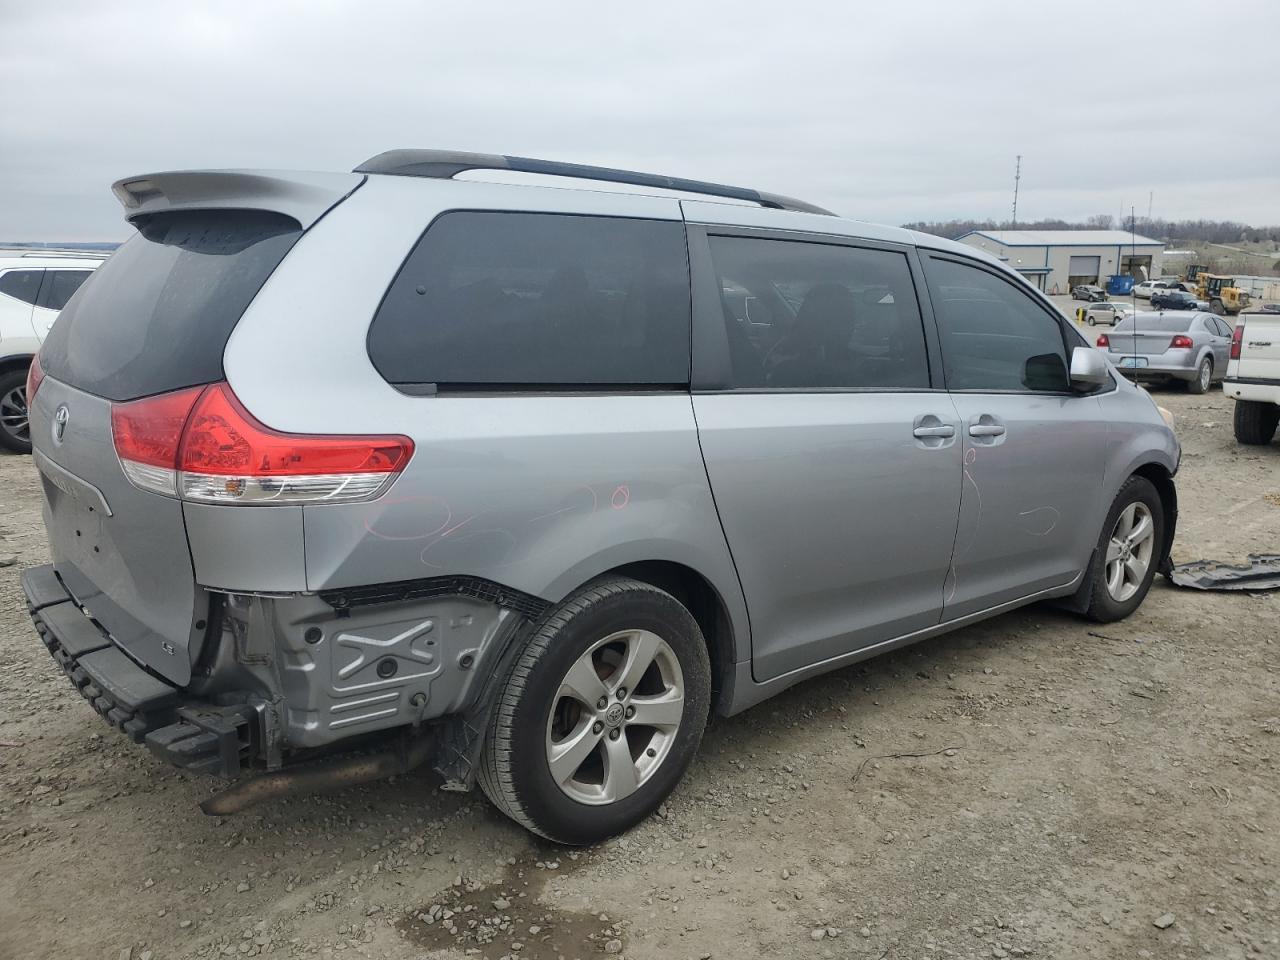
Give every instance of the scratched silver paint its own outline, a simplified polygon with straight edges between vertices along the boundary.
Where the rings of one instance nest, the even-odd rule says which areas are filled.
[[[1108,425],[1101,399],[1095,396],[953,393],[957,409],[965,425],[983,416],[1006,425],[1005,436],[973,437],[964,429],[964,478],[955,551],[942,619],[950,620],[1020,596],[1071,582],[1086,563],[1111,500],[1099,496],[1106,456]],[[1069,523],[1058,522],[1061,517],[1073,518]]]

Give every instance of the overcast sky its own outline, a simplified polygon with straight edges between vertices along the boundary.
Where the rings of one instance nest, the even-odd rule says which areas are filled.
[[[447,2],[100,2],[0,0],[0,240],[119,240],[129,232],[108,186],[122,176],[190,166],[345,170],[389,147],[443,147],[588,162],[743,185],[805,198],[853,218],[883,222],[962,217],[1006,219],[1010,211],[1015,154],[1023,154],[1019,220],[1146,210],[1151,190],[1154,216],[1228,218],[1258,225],[1280,223],[1280,3],[1269,0],[1135,4],[1081,0],[769,3]]]

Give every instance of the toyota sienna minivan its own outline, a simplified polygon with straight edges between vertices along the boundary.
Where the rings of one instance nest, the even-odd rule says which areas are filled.
[[[586,844],[630,827],[656,808],[690,765],[710,714],[733,715],[807,678],[1032,602],[1052,599],[1097,622],[1133,613],[1167,559],[1175,527],[1178,442],[1149,396],[1117,375],[1040,293],[999,260],[938,237],[842,219],[806,203],[742,188],[514,157],[403,149],[376,156],[347,174],[220,171],[170,172],[125,179],[113,187],[135,233],[66,305],[32,366],[27,397],[53,562],[22,577],[37,632],[82,695],[119,730],[179,767],[239,780],[202,806],[222,813],[299,786],[370,779],[430,759],[449,789],[479,785],[502,812],[559,843]]]

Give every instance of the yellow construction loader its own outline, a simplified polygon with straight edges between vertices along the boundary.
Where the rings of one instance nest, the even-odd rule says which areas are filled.
[[[1212,311],[1219,315],[1236,315],[1251,302],[1247,292],[1235,286],[1234,277],[1199,272],[1196,278],[1196,295],[1198,299],[1208,302]]]

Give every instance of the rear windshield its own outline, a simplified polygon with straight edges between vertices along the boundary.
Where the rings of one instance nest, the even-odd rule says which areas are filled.
[[[1129,317],[1117,323],[1114,328],[1114,332],[1148,332],[1173,333],[1186,332],[1195,318],[1190,316],[1179,317],[1152,315],[1141,315],[1137,317]]]
[[[249,303],[301,233],[301,226],[290,217],[266,211],[207,210],[157,214],[135,222],[138,232],[106,261],[66,304],[39,353],[43,368],[52,377],[109,400],[127,400],[222,379],[222,355],[232,330]]]

